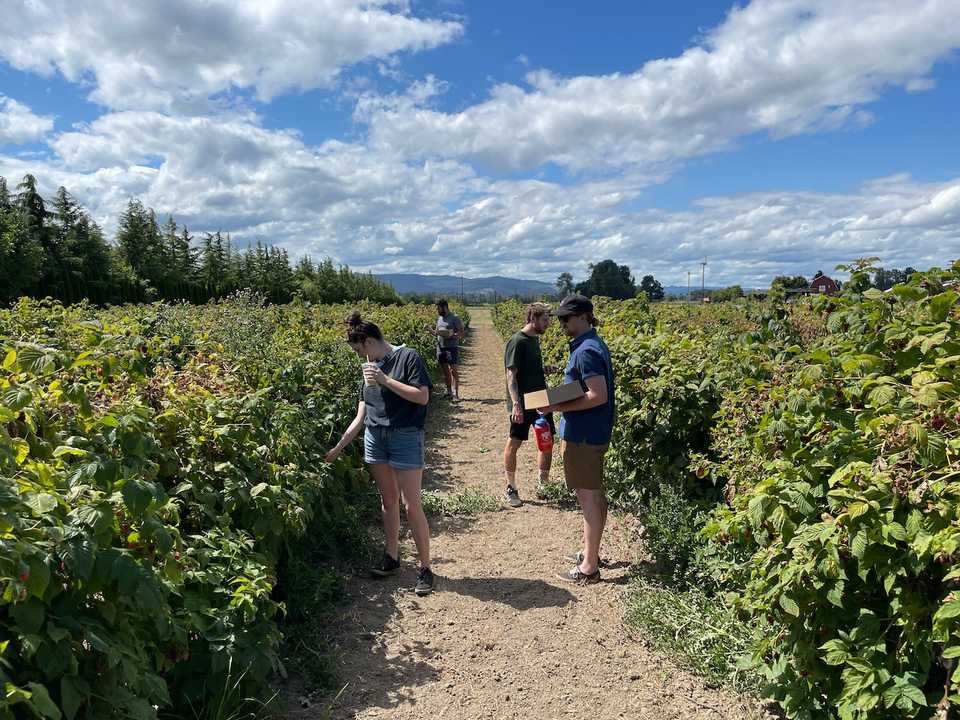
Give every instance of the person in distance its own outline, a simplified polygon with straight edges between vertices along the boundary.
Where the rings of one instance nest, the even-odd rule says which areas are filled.
[[[565,382],[580,382],[585,388],[585,394],[577,399],[542,409],[561,412],[560,433],[566,483],[576,494],[584,516],[583,549],[567,559],[575,562],[574,567],[558,576],[563,580],[583,584],[600,582],[599,552],[607,515],[607,503],[603,487],[603,461],[610,442],[615,414],[614,377],[609,349],[594,328],[597,323],[590,300],[580,295],[572,295],[563,299],[555,313],[565,334],[569,339],[570,356],[565,372]]]
[[[459,401],[459,343],[464,336],[465,328],[461,318],[451,311],[447,300],[442,298],[437,301],[436,306],[438,316],[436,327],[432,332],[437,336],[438,344],[437,353],[438,363],[443,374],[448,396],[453,401]]]
[[[547,329],[551,320],[551,307],[543,303],[533,303],[526,308],[525,325],[508,340],[505,347],[504,361],[507,389],[507,408],[510,420],[509,435],[504,451],[504,472],[506,484],[505,498],[511,507],[517,508],[522,506],[516,479],[517,453],[523,442],[529,439],[530,428],[540,415],[536,410],[526,410],[523,405],[523,394],[547,388],[539,338]],[[552,452],[541,451],[538,458],[539,476],[537,486],[537,495],[542,495],[541,488],[548,482],[552,461]],[[556,433],[552,413],[545,416],[549,424],[551,433]]]
[[[392,345],[385,341],[378,326],[363,319],[356,311],[347,318],[346,339],[351,348],[365,360],[357,413],[338,443],[326,455],[326,462],[333,462],[363,429],[363,456],[376,482],[382,500],[382,517],[386,538],[386,546],[381,562],[370,571],[376,578],[397,574],[400,568],[399,556],[400,502],[402,496],[419,557],[419,568],[415,590],[418,595],[430,594],[434,586],[434,576],[431,570],[429,527],[422,505],[421,489],[424,460],[424,430],[431,382],[427,368],[421,356],[413,348]]]

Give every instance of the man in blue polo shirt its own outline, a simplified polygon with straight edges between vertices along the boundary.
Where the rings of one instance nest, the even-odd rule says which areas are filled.
[[[542,410],[561,412],[560,434],[566,483],[576,494],[584,515],[583,550],[572,557],[576,565],[558,577],[569,582],[589,584],[600,581],[599,552],[607,515],[607,503],[603,487],[603,461],[611,439],[615,413],[613,369],[609,349],[597,333],[592,301],[580,295],[572,295],[564,298],[555,314],[565,335],[570,338],[570,357],[565,372],[565,382],[581,382],[586,392],[580,398]]]

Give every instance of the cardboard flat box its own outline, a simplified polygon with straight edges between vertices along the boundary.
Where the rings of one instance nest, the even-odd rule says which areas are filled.
[[[580,382],[574,382],[551,388],[524,394],[523,399],[525,410],[532,410],[573,400],[582,396],[585,394],[582,386]]]

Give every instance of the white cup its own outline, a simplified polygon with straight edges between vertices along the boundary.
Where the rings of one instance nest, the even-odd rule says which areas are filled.
[[[368,376],[367,371],[368,370],[376,369],[378,366],[376,362],[368,361],[361,364],[364,371],[364,382],[369,386],[373,386],[377,385],[377,381],[372,377]]]

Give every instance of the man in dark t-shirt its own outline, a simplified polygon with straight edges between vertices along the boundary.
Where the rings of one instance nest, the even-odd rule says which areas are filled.
[[[439,299],[436,304],[438,318],[434,332],[437,336],[438,341],[437,354],[438,363],[442,372],[447,391],[448,398],[453,401],[459,401],[459,345],[464,336],[465,330],[464,324],[460,317],[451,312],[447,299]]]
[[[536,410],[526,410],[523,406],[523,394],[546,388],[545,370],[543,365],[539,338],[549,325],[551,318],[550,306],[542,303],[535,303],[527,307],[525,326],[506,342],[504,362],[506,373],[507,395],[507,407],[510,418],[509,438],[504,450],[504,472],[506,484],[505,496],[508,503],[514,508],[522,506],[517,487],[516,477],[517,453],[523,442],[529,438],[530,427],[540,416]],[[552,452],[540,452],[538,489],[548,481],[552,460]],[[555,430],[552,415],[547,415],[551,433]]]

